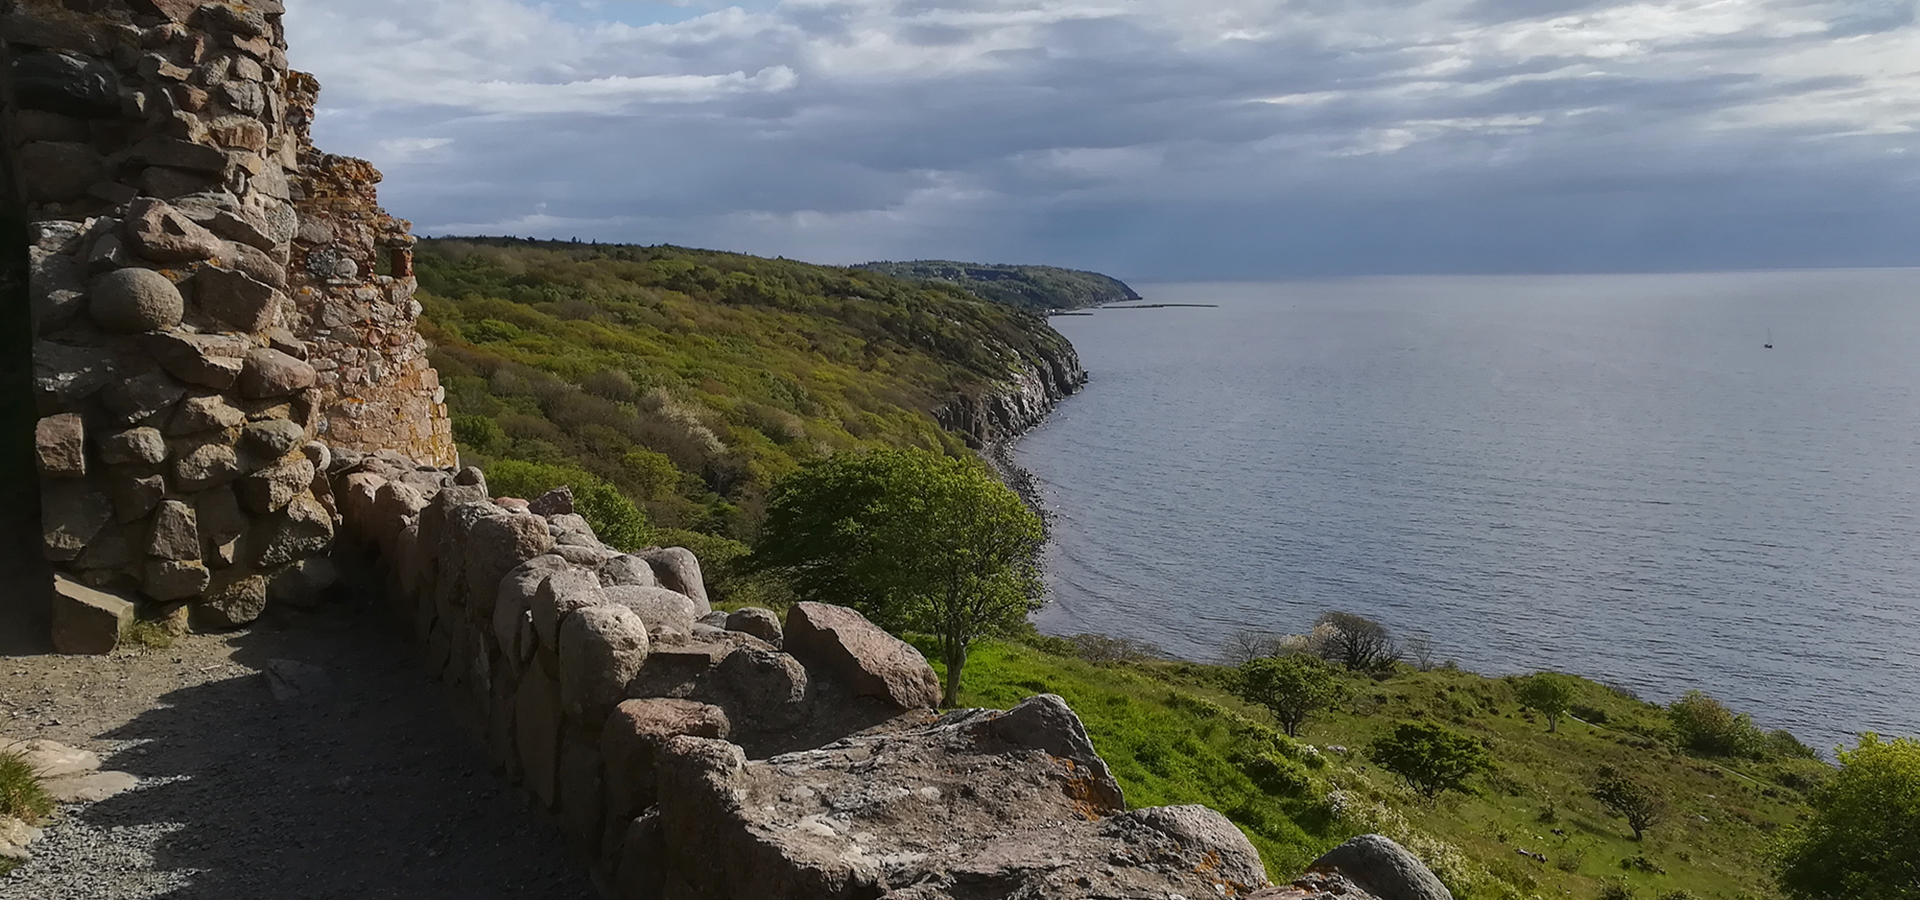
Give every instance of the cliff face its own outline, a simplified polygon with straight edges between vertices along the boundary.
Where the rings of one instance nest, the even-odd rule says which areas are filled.
[[[1010,440],[1038,423],[1062,400],[1080,390],[1089,378],[1071,344],[1054,334],[1057,339],[1038,351],[1035,358],[1024,357],[1014,364],[1005,379],[963,389],[961,394],[935,411],[935,417],[942,427],[964,436],[971,447],[980,449]]]

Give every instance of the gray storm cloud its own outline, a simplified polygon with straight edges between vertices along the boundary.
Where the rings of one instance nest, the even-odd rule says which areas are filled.
[[[831,262],[938,256],[1090,266],[1148,279],[1366,272],[1580,271],[1910,264],[1916,261],[1914,127],[1920,123],[1920,50],[1913,5],[1720,0],[1641,4],[1576,0],[1408,0],[1380,3],[1249,0],[794,0],[750,9],[689,5],[666,24],[634,24],[648,4],[516,3],[509,0],[307,0],[287,17],[297,62],[324,80],[320,135],[329,147],[371,158],[387,170],[386,204],[430,233],[495,233],[687,244]]]

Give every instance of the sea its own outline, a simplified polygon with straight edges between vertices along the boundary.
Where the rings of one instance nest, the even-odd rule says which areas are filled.
[[[1050,320],[1078,349],[1092,381],[1013,448],[1053,516],[1046,558],[1050,600],[1035,621],[1048,634],[1102,633],[1150,642],[1175,657],[1212,661],[1235,630],[1303,633],[1322,612],[1346,610],[1431,641],[1437,658],[1492,675],[1552,669],[1587,676],[1663,703],[1696,688],[1825,750],[1868,730],[1905,737],[1920,734],[1920,268],[1671,275],[1380,277],[1253,283],[1137,285],[1147,302],[1198,306],[1095,310]]]

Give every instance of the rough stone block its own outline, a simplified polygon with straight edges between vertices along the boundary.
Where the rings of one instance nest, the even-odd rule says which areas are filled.
[[[186,397],[176,407],[167,425],[166,434],[171,437],[199,434],[212,431],[222,431],[240,426],[246,422],[246,413],[228,403],[225,396],[215,393],[200,392]]]
[[[466,578],[468,601],[481,622],[488,620],[501,581],[510,571],[525,561],[544,555],[553,547],[553,541],[540,517],[524,515],[487,516],[475,522],[468,536]]]
[[[193,493],[229,483],[239,476],[241,468],[237,453],[232,447],[210,442],[200,446],[174,462],[173,471],[173,485],[175,489],[184,493]]]
[[[201,595],[210,585],[211,571],[201,561],[149,560],[143,570],[143,592],[153,599],[160,601],[183,600]]]
[[[290,502],[280,511],[259,521],[253,563],[261,569],[275,568],[321,552],[331,545],[334,535],[333,518],[320,503],[310,495],[301,495]]]
[[[245,626],[258,619],[268,604],[268,578],[248,570],[229,569],[220,572],[209,585],[203,597],[192,605],[191,620],[196,631],[223,631]]]
[[[85,401],[123,377],[115,354],[101,349],[68,346],[39,340],[33,348],[33,372],[37,406],[42,414],[77,411]]]
[[[329,589],[339,581],[338,567],[326,556],[314,556],[289,566],[277,573],[270,579],[268,589],[268,602],[272,604],[287,604],[298,607],[312,607],[318,605],[326,596]]]
[[[124,225],[126,241],[130,249],[141,257],[161,263],[190,263],[214,258],[220,253],[221,243],[217,236],[162,200],[148,197],[137,199],[129,205]]]
[[[855,610],[818,603],[797,603],[789,613],[784,633],[786,649],[802,660],[827,667],[857,694],[881,698],[903,709],[936,707],[941,699],[941,688],[937,676],[920,652],[872,623]]]
[[[37,464],[42,475],[51,478],[71,478],[86,475],[85,428],[80,415],[70,413],[43,418],[37,423],[35,436]]]
[[[237,385],[243,396],[249,399],[262,399],[288,396],[313,386],[318,375],[311,365],[279,351],[258,347],[248,355]]]
[[[699,613],[711,612],[711,607],[697,556],[685,548],[654,548],[637,554],[651,565],[661,586],[691,597],[700,606]]]
[[[192,279],[196,302],[203,311],[244,332],[257,333],[267,330],[275,324],[287,302],[285,295],[275,288],[235,269],[209,266],[200,270]],[[280,393],[257,396],[285,396]]]
[[[650,644],[646,626],[634,613],[620,606],[598,606],[581,609],[568,616],[561,625],[557,651],[562,707],[572,721],[599,725],[625,697],[628,684],[638,673],[649,653]]]
[[[143,346],[172,376],[184,382],[221,390],[230,389],[238,378],[246,355],[254,346],[242,336],[222,334],[192,334],[184,332],[158,332],[142,336]]]
[[[153,270],[134,267],[117,269],[95,279],[92,285],[88,311],[93,321],[105,330],[122,333],[136,333],[168,329],[179,324],[184,312],[184,301],[178,288],[165,276]]]
[[[203,540],[202,558],[211,565],[218,567],[232,566],[238,561],[240,540],[247,530],[248,521],[241,510],[234,492],[230,487],[222,486],[201,492],[194,497],[197,523]]]
[[[141,427],[107,435],[99,439],[102,460],[111,465],[143,464],[148,465],[157,465],[166,461],[168,449],[163,435],[158,429]]]
[[[601,732],[600,750],[603,761],[608,814],[615,817],[630,817],[654,804],[656,755],[669,738],[684,735],[725,740],[731,734],[731,725],[726,713],[717,706],[678,699],[636,699],[622,702],[609,717]]]
[[[148,541],[144,549],[148,555],[159,559],[181,561],[200,560],[202,548],[195,509],[184,502],[167,500],[160,503],[153,519]]]
[[[114,506],[116,522],[124,524],[142,519],[154,511],[167,492],[165,478],[159,475],[142,476],[135,472],[109,472],[106,478],[107,492]]]
[[[295,498],[305,494],[314,480],[315,472],[311,463],[303,457],[293,457],[283,461],[280,465],[255,472],[240,479],[236,484],[236,491],[243,506],[250,511],[262,514],[276,512],[283,508]]]
[[[724,626],[726,630],[749,634],[767,642],[778,650],[783,645],[783,628],[778,615],[771,610],[756,608],[745,608],[726,615]]]
[[[84,197],[89,187],[103,178],[107,171],[105,162],[88,143],[72,142],[40,142],[26,144],[17,151],[17,164],[25,184],[29,201],[36,203],[66,202]]]
[[[36,52],[20,55],[14,63],[12,77],[16,99],[22,109],[43,111],[83,119],[117,118],[121,115],[120,82],[117,72],[109,63],[72,53],[56,52]]]
[[[568,616],[580,609],[607,605],[608,600],[591,571],[569,567],[552,574],[540,584],[530,607],[535,630],[542,646],[551,650],[557,648],[561,623]]]
[[[115,415],[120,423],[131,425],[144,424],[170,409],[187,394],[186,388],[161,372],[151,372],[146,374],[108,385],[101,393],[102,402],[109,411]]]
[[[85,586],[63,575],[56,575],[53,594],[52,639],[57,652],[72,655],[104,655],[112,652],[116,647],[121,634],[134,618],[135,604],[126,598]]]
[[[606,562],[597,570],[602,584],[610,587],[619,586],[658,587],[659,583],[650,565],[644,560],[636,556],[628,555],[620,555]]]
[[[48,559],[55,561],[73,561],[113,518],[114,510],[109,500],[91,480],[61,479],[42,482],[42,508],[43,546]]]

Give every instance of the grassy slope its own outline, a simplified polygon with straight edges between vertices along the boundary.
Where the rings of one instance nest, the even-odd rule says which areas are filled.
[[[964,453],[964,444],[941,430],[928,413],[962,389],[1003,378],[1012,366],[1066,347],[1065,341],[1034,316],[985,302],[951,286],[910,283],[877,273],[698,250],[491,239],[422,241],[417,256],[424,331],[433,343],[464,455],[484,465],[503,458],[575,466],[612,484],[644,509],[654,525],[738,538],[750,537],[770,483],[817,454],[867,445],[913,445]]]
[[[1311,772],[1311,788],[1292,796],[1261,790],[1236,761],[1236,751],[1259,736],[1233,724],[1241,718],[1271,725],[1270,717],[1229,694],[1224,667],[1160,662],[1098,665],[1016,644],[992,644],[974,656],[967,669],[967,703],[1004,708],[1035,692],[1061,693],[1078,710],[1135,806],[1201,802],[1227,813],[1253,838],[1276,878],[1290,878],[1320,853],[1356,833],[1382,831],[1411,844],[1467,898],[1596,896],[1606,881],[1623,878],[1645,898],[1685,888],[1702,898],[1773,898],[1763,856],[1773,833],[1805,812],[1804,795],[1780,782],[1801,784],[1824,771],[1820,762],[1739,763],[1693,759],[1668,749],[1661,709],[1583,681],[1581,702],[1605,713],[1609,728],[1564,719],[1557,734],[1518,705],[1509,682],[1445,668],[1421,673],[1406,669],[1388,679],[1353,678],[1345,709],[1307,724],[1301,739],[1320,748],[1350,747],[1348,754],[1327,750],[1325,767]],[[1477,780],[1475,796],[1447,795],[1429,805],[1366,760],[1360,749],[1398,723],[1427,716],[1487,741],[1500,765],[1495,775]],[[1671,798],[1673,813],[1637,844],[1624,821],[1609,816],[1583,792],[1584,778],[1601,765],[1621,766],[1659,785]],[[1351,814],[1333,815],[1326,798],[1343,788]],[[1621,861],[1643,856],[1665,873],[1622,869]],[[1547,856],[1546,863],[1518,854],[1522,849]]]
[[[957,285],[984,299],[1035,312],[1076,309],[1106,303],[1141,299],[1130,287],[1117,279],[1097,273],[1043,266],[993,265],[934,260],[869,263],[859,267],[911,280]]]

